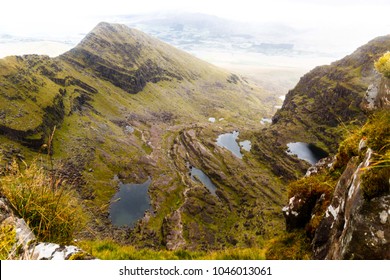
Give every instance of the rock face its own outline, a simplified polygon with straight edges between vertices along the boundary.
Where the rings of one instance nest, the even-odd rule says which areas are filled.
[[[186,243],[184,238],[183,235],[183,226],[181,220],[181,215],[180,211],[174,211],[170,216],[165,218],[163,222],[163,226],[162,228],[163,232],[163,236],[165,240],[167,250],[176,250],[182,248],[183,248]]]
[[[289,199],[289,203],[282,210],[286,223],[286,230],[289,231],[299,228],[304,228],[306,225],[312,218],[316,211],[315,207],[319,207],[325,198],[324,195],[322,195],[307,197],[301,194],[297,194]],[[304,176],[307,177],[317,174],[322,170],[331,167],[334,161],[334,157],[328,157],[322,159],[314,165],[309,168]]]
[[[63,246],[52,243],[37,242],[34,234],[23,219],[16,217],[13,212],[12,209],[5,198],[0,198],[0,226],[9,225],[13,226],[16,233],[13,247],[10,252],[9,257],[10,259],[31,260],[58,260],[81,259],[95,259],[75,246]]]
[[[314,259],[390,259],[390,189],[389,166],[378,164],[378,158],[385,159],[388,153],[384,144],[376,145],[377,138],[381,138],[382,143],[386,143],[385,139],[389,138],[388,114],[384,123],[375,123],[375,130],[370,130],[376,135],[364,134],[369,130],[362,130],[362,137],[360,141],[353,140],[355,155],[350,158],[342,174],[338,179],[334,192],[323,216],[311,237]],[[287,230],[300,228],[308,230],[308,224],[314,217],[323,201],[324,197],[313,197],[309,199],[304,196],[296,195],[290,198],[288,205],[283,208]],[[388,78],[383,78],[377,86],[372,85],[368,88],[364,109],[370,111],[388,109]],[[322,168],[332,169],[334,163],[325,159],[322,165],[310,167],[306,176],[316,176],[317,172]],[[373,178],[383,178],[379,181],[366,179],[370,171],[376,174]],[[372,195],[369,191],[377,186],[382,190]],[[378,146],[376,152],[370,148],[370,143]],[[337,156],[332,160],[337,163]]]
[[[336,153],[338,144],[342,137],[341,130],[337,129],[340,125],[358,121],[363,124],[366,120],[365,107],[373,100],[380,90],[378,86],[381,77],[374,68],[374,62],[390,48],[390,35],[376,38],[344,58],[329,65],[317,67],[302,77],[294,89],[288,92],[282,108],[273,116],[273,123],[276,131],[282,131],[291,138],[297,137],[296,141],[308,141],[324,143],[329,152]],[[386,102],[385,99],[377,99],[377,102]],[[388,83],[380,86],[389,88]]]
[[[368,148],[364,160],[358,164],[357,158],[352,159],[350,163],[344,172],[337,185],[332,202],[329,206],[321,223],[317,230],[313,241],[314,257],[317,259],[390,259],[390,223],[388,216],[390,213],[390,195],[386,195],[369,200],[364,199],[361,188],[361,176],[364,172],[364,168],[368,166],[372,155],[372,150]]]

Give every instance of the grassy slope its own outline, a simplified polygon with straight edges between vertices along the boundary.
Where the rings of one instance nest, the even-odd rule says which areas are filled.
[[[122,26],[113,26],[115,33],[108,32],[111,27],[104,24],[95,28],[76,49],[58,58],[53,59],[39,56],[10,57],[1,61],[2,99],[0,125],[15,130],[10,132],[4,130],[2,138],[16,146],[22,141],[27,146],[37,142],[32,150],[22,149],[28,159],[48,152],[38,147],[46,142],[55,125],[56,130],[52,147],[54,161],[57,168],[63,169],[71,181],[84,182],[77,186],[85,205],[95,216],[91,230],[96,234],[111,235],[111,228],[107,219],[108,204],[117,187],[113,179],[116,174],[123,180],[137,182],[143,181],[149,174],[154,179],[150,193],[153,205],[158,211],[143,228],[142,232],[157,232],[157,239],[153,241],[139,233],[134,237],[141,246],[153,242],[160,246],[162,220],[184,203],[183,191],[189,186],[182,179],[184,170],[176,170],[166,153],[171,147],[180,130],[194,124],[207,124],[208,117],[225,118],[223,122],[216,124],[221,132],[250,125],[255,129],[259,127],[258,120],[271,111],[273,104],[264,103],[271,96],[253,84],[151,38],[140,32],[126,29]],[[149,63],[153,62],[166,72],[156,72],[157,82],[150,81],[136,94],[130,94],[107,77],[102,78],[94,67],[98,64],[127,75]],[[240,203],[234,196],[243,192],[243,185],[259,176],[272,177],[251,160],[237,164],[234,159],[226,159],[223,165],[219,159],[211,168],[223,170],[232,163],[226,182],[219,187],[228,189],[232,187],[234,174],[244,176],[246,167],[250,171],[235,189],[229,191],[230,197]],[[248,241],[257,230],[252,224],[245,230],[243,216],[248,214],[245,207],[253,207],[249,204],[242,209],[237,208],[229,212],[227,221],[219,235],[224,236],[224,232],[228,232],[233,224],[238,222],[238,241],[243,246],[248,246]],[[218,210],[216,225],[205,224],[202,218],[195,218],[188,214],[182,215],[185,223],[197,222],[206,232],[218,232],[226,212]],[[279,229],[281,225],[281,216],[275,214],[281,203],[281,193],[277,190],[276,205],[273,201],[269,216],[276,215]],[[211,133],[207,129],[202,137],[214,139],[198,139],[208,142],[211,153],[215,150],[215,132]],[[85,59],[84,53],[99,54],[103,60],[91,65]],[[134,133],[126,133],[126,124],[136,128]],[[191,194],[195,197],[201,194],[201,185]],[[250,200],[256,202],[256,193],[252,193]],[[196,203],[204,204],[202,196]],[[256,209],[263,209],[261,202]],[[205,237],[199,237],[202,244]],[[127,53],[120,53],[124,48]],[[172,77],[168,73],[178,75]]]

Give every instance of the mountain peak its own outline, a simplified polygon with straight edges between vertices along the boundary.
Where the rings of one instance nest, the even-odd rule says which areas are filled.
[[[170,80],[174,79],[179,80],[185,79],[190,80],[199,76],[199,72],[204,70],[205,67],[209,69],[210,65],[186,53],[156,39],[140,31],[128,27],[122,24],[113,24],[105,22],[101,22],[73,49],[61,56],[61,58],[72,64],[98,75],[102,79],[107,80],[116,86],[130,93],[139,93],[149,81],[155,83],[164,80]]]

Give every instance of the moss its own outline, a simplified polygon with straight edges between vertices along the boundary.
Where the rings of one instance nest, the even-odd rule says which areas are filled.
[[[335,185],[337,181],[337,177],[333,177],[328,171],[324,170],[319,173],[311,176],[300,179],[289,184],[288,189],[288,197],[292,197],[297,195],[301,197],[304,197],[308,199],[311,197],[315,197],[319,198],[323,193],[329,198],[333,192]]]
[[[385,54],[378,59],[375,63],[375,67],[377,70],[379,72],[385,76],[385,77],[390,78],[390,52],[386,52]]]
[[[296,232],[285,233],[276,239],[271,242],[269,247],[266,253],[266,259],[273,260],[307,260],[312,259],[312,255],[309,238],[306,235],[304,231],[294,231]]]
[[[390,166],[382,167],[378,166],[378,167],[369,169],[361,176],[362,182],[361,186],[363,194],[366,199],[371,199],[382,195],[390,192],[390,186],[389,182],[390,176]]]
[[[349,136],[344,140],[340,143],[336,157],[336,160],[333,166],[335,170],[339,168],[343,169],[351,158],[358,155],[358,148],[359,142],[362,136],[362,134],[361,130],[356,130],[354,131],[349,133]]]
[[[70,256],[69,260],[89,260],[93,258],[92,256],[85,252],[81,251],[79,252],[78,252]]]
[[[10,225],[6,225],[2,224],[0,227],[0,260],[5,260],[9,258],[9,255],[16,241],[16,232],[14,226]]]

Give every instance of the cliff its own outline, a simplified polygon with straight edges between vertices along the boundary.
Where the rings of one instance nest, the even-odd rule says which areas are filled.
[[[311,168],[304,179],[300,179],[302,184],[309,184],[317,178],[327,178],[327,180],[310,186],[319,190],[315,195],[306,193],[296,188],[290,198],[290,202],[283,210],[288,230],[304,229],[311,238],[312,242],[313,258],[318,259],[390,259],[390,218],[390,169],[389,164],[390,115],[388,104],[389,93],[388,88],[389,79],[384,77],[374,87],[378,89],[367,109],[371,114],[366,124],[361,128],[353,132],[340,144],[337,155],[333,158],[329,158],[327,164],[318,164],[315,168]],[[327,192],[319,187],[328,184]],[[298,183],[293,183],[290,187],[295,187]]]

